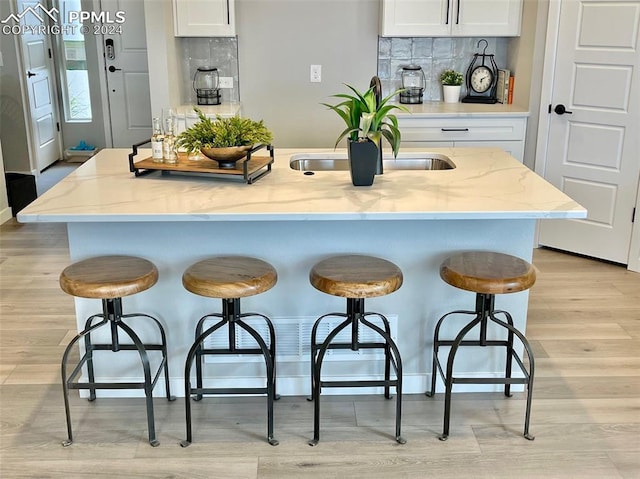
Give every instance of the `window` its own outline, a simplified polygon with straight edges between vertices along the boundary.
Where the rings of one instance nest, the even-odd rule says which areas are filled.
[[[65,118],[66,122],[90,122],[92,118],[89,83],[84,36],[80,31],[81,23],[77,20],[68,23],[68,11],[81,11],[81,0],[58,0],[57,7],[60,12],[61,29],[63,34],[59,36],[59,49],[61,60],[59,69],[61,80],[62,97],[64,106]]]

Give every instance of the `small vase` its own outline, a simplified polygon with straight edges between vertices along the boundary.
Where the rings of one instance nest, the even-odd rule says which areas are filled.
[[[443,85],[444,101],[446,103],[457,103],[460,97],[461,85]]]
[[[363,141],[358,141],[348,140],[348,153],[352,183],[355,186],[372,186],[376,172],[378,159],[378,146],[373,142],[369,140]]]

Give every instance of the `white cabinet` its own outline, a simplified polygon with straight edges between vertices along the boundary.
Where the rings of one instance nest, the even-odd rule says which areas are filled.
[[[398,116],[398,125],[400,129],[402,138],[401,147],[425,148],[450,147],[497,147],[503,149],[522,162],[524,158],[525,137],[527,117],[485,117],[463,118],[419,118],[408,116]]]
[[[500,36],[520,36],[520,31],[523,0],[382,0],[381,31],[383,36],[476,36],[489,35],[493,37]]]
[[[235,0],[173,0],[174,35],[180,37],[204,37],[227,36],[235,36]]]

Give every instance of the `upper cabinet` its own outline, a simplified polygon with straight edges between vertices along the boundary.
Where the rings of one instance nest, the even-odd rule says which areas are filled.
[[[235,0],[173,0],[174,32],[175,36],[182,37],[204,37],[227,36],[235,36]]]
[[[520,36],[520,31],[523,0],[382,0],[382,7],[381,24],[382,36],[427,36],[431,37],[446,36]]]

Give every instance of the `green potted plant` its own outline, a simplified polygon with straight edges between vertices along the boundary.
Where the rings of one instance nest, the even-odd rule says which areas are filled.
[[[345,100],[335,105],[321,103],[334,111],[345,121],[346,127],[337,138],[335,148],[343,138],[347,137],[347,142],[352,182],[356,186],[369,186],[373,183],[381,147],[381,141],[383,137],[390,145],[396,158],[400,147],[401,135],[396,116],[390,112],[395,109],[408,112],[405,106],[388,104],[389,100],[403,90],[398,90],[378,102],[374,85],[364,92],[360,92],[351,85],[345,84],[354,94],[347,93],[332,95]]]
[[[208,159],[216,160],[221,168],[234,168],[236,161],[246,156],[253,146],[259,144],[269,144],[273,138],[272,132],[266,128],[262,120],[256,121],[236,116],[228,118],[217,116],[216,121],[206,117],[201,110],[195,107],[194,111],[198,114],[199,121],[184,131],[177,137],[176,146],[191,152],[201,151]]]
[[[463,84],[464,78],[462,74],[452,69],[448,69],[443,71],[440,77],[440,80],[443,86],[444,102],[449,103],[455,103],[459,102],[461,86]]]

